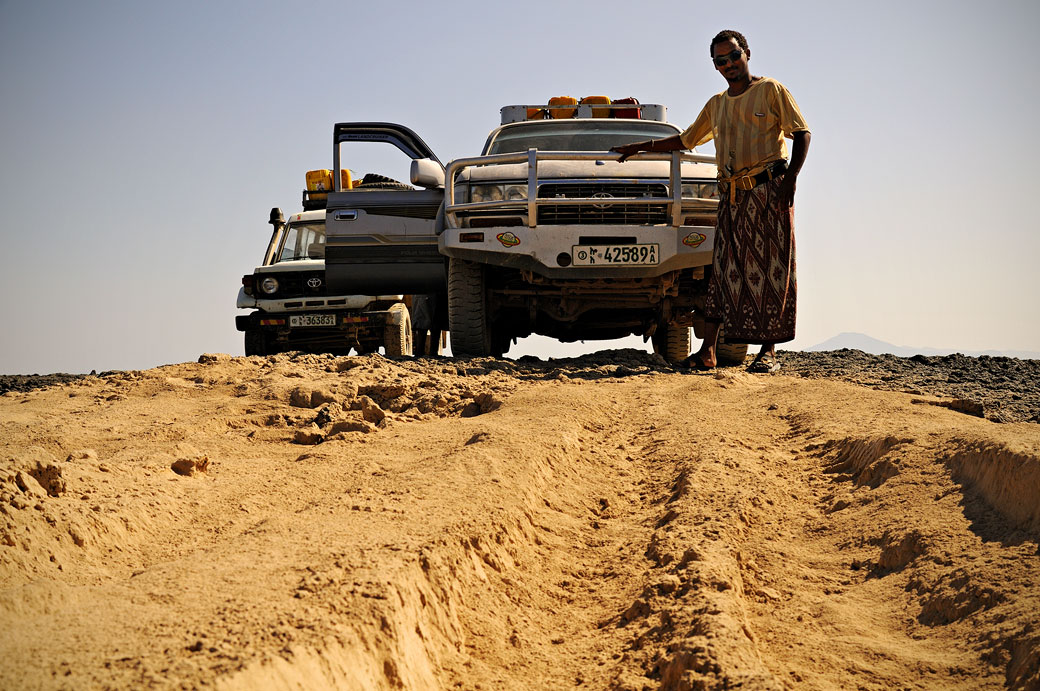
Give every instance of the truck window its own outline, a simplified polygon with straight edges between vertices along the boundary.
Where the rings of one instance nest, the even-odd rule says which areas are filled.
[[[614,146],[654,138],[663,138],[677,134],[679,130],[667,124],[641,121],[608,120],[602,123],[583,121],[577,122],[527,123],[501,129],[490,143],[487,154],[515,153],[524,152],[531,148],[547,151],[606,151]]]
[[[384,142],[368,142],[348,141],[340,143],[341,167],[350,169],[354,182],[361,182],[366,174],[372,174],[381,176],[402,184],[409,184],[411,158],[391,144]]]
[[[276,262],[293,261],[307,259],[325,259],[325,230],[324,223],[312,223],[314,224],[290,225],[284,234],[281,248]]]

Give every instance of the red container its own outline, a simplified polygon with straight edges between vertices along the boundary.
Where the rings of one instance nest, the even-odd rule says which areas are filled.
[[[613,100],[613,116],[616,118],[622,118],[639,119],[641,116],[641,110],[639,106],[639,101],[633,97],[617,99]],[[618,108],[620,105],[633,106],[635,107]]]

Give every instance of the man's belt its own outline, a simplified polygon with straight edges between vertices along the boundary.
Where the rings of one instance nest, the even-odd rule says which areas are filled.
[[[788,165],[786,160],[781,159],[767,165],[764,169],[757,173],[740,176],[736,176],[729,178],[722,178],[721,181],[730,183],[730,205],[736,204],[736,190],[750,191],[755,187],[778,177],[786,172]]]
[[[731,178],[730,181],[736,187],[744,191],[748,191],[761,184],[769,181],[783,174],[787,169],[787,161],[782,159],[768,165],[763,171],[753,175],[747,175]]]

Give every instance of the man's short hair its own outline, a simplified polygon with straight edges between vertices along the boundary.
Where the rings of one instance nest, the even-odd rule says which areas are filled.
[[[723,30],[716,35],[709,46],[709,53],[710,57],[714,58],[714,45],[719,42],[725,42],[733,38],[746,55],[749,51],[749,47],[746,39],[743,34],[734,30]]]

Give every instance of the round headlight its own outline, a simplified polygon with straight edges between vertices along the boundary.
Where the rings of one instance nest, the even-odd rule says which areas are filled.
[[[260,283],[261,290],[266,294],[270,295],[278,292],[279,284],[276,278],[270,277],[265,277]]]

